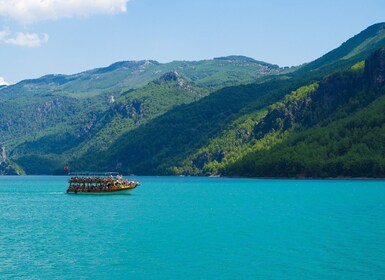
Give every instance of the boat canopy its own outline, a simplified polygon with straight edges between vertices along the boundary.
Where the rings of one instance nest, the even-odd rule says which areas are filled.
[[[68,173],[69,176],[86,177],[84,176],[91,177],[102,177],[113,176],[117,176],[121,174],[118,172],[72,172]]]

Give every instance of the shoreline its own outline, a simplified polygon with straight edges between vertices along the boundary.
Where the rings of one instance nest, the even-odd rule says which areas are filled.
[[[232,176],[219,176],[220,179],[221,178],[229,178],[250,179],[257,179],[286,180],[342,180],[358,180],[356,181],[365,180],[376,180],[380,181],[381,180],[385,180],[385,177],[380,177],[376,178],[370,177],[252,177]],[[218,177],[212,177],[214,178],[218,178]]]
[[[328,181],[326,180],[343,181],[343,180],[350,181],[384,181],[385,177],[380,177],[376,178],[370,177],[260,177],[226,176],[208,176],[200,175],[202,176],[190,175],[122,175],[125,177],[137,177],[135,176],[142,177],[179,177],[183,178],[188,177],[195,177],[197,178],[202,177],[207,178],[211,178],[215,179],[215,178],[238,179],[250,179],[271,180],[323,180]],[[50,174],[38,174],[40,175],[34,174],[30,175],[26,174],[27,175],[0,175],[0,179],[2,177],[38,177],[42,176],[51,177],[66,177],[70,175],[64,175]]]

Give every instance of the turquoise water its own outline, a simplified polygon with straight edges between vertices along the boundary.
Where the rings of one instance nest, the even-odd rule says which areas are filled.
[[[250,179],[198,178],[182,177],[137,177],[143,183],[129,195],[95,196],[66,195],[67,177],[28,177],[0,177],[0,279],[181,279],[282,279],[385,279],[385,181],[254,180]]]

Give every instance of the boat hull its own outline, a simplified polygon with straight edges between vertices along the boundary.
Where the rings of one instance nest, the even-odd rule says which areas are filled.
[[[128,189],[113,190],[109,190],[91,191],[73,191],[69,190],[68,189],[67,194],[86,195],[117,195],[130,194],[134,188],[126,188]]]

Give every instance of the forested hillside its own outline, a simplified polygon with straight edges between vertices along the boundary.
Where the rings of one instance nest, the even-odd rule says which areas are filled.
[[[378,46],[385,45],[383,38],[384,24],[375,25],[379,32],[374,32],[372,27],[346,42],[338,49],[331,52],[344,58],[343,67],[336,69],[337,56],[325,55],[334,59],[310,64],[314,66],[309,76],[304,75],[305,71],[298,69],[298,74],[292,73],[255,84],[225,88],[197,102],[177,108],[148,124],[122,136],[106,153],[91,155],[93,162],[98,162],[93,168],[119,169],[123,171],[141,174],[178,174],[207,175],[218,174],[230,176],[316,176],[337,176],[329,172],[307,172],[297,169],[288,171],[275,162],[268,166],[269,151],[280,145],[284,145],[290,136],[310,128],[322,127],[325,123],[334,123],[344,117],[351,117],[368,106],[373,101],[382,94],[381,88],[374,90],[369,79],[376,79],[370,71],[364,68],[363,54],[357,51],[353,56],[350,50],[361,48],[369,38],[374,44],[362,48],[366,54],[369,47],[373,53]],[[260,171],[263,165],[268,170],[273,170],[273,165],[282,172],[264,173]],[[365,64],[380,62],[382,57],[374,55]],[[340,176],[363,176],[351,170],[344,172]],[[308,149],[313,152],[314,160],[321,162],[321,156],[317,156],[317,149]],[[301,161],[301,153],[295,155],[289,153],[288,157]],[[264,151],[265,158],[256,161],[262,155],[256,151]],[[381,176],[377,173],[366,173],[367,176]],[[281,159],[280,152],[276,151],[275,157]],[[332,142],[337,146],[339,140],[335,138]],[[86,156],[80,162],[90,159]],[[330,153],[330,158],[336,158]]]
[[[55,131],[47,131],[45,136],[27,140],[15,148],[13,152],[13,156],[18,155],[18,161],[22,166],[26,166],[26,172],[32,174],[43,172],[47,167],[59,169],[72,158],[78,158],[83,155],[88,156],[102,151],[109,150],[110,145],[114,144],[123,133],[135,129],[158,116],[166,112],[171,108],[178,105],[193,102],[205,96],[210,92],[206,89],[197,87],[186,81],[177,72],[168,72],[158,79],[137,90],[125,92],[112,101],[111,100],[106,110],[93,111],[85,124],[78,126],[76,130],[70,130],[70,127],[65,130]],[[77,105],[82,107],[82,102]],[[89,162],[88,163],[84,168],[88,168]]]
[[[0,142],[4,143],[10,157],[20,164],[28,174],[48,174],[62,170],[63,163],[87,153],[106,149],[123,133],[131,130],[164,113],[175,106],[195,101],[209,94],[225,84],[240,84],[279,73],[283,70],[277,66],[240,56],[232,56],[209,60],[190,62],[184,61],[162,64],[155,61],[117,62],[108,67],[96,69],[73,75],[48,75],[38,79],[22,81],[15,85],[0,88]]]
[[[125,174],[225,175],[232,176],[293,177],[385,177],[383,136],[384,72],[385,23],[379,23],[368,28],[317,60],[301,66],[285,70],[274,65],[239,56],[232,56],[194,62],[172,62],[164,65],[155,61],[119,62],[105,68],[96,69],[73,75],[49,75],[36,80],[28,80],[0,89],[0,140],[6,147],[9,158],[8,166],[17,166],[28,174],[61,174],[65,165],[69,165],[72,170],[119,171]]]
[[[252,103],[257,108],[262,108],[269,104],[270,100],[275,100],[296,86],[293,82],[288,83],[284,80],[274,79],[273,81],[256,84],[234,87],[224,88],[199,101],[189,104],[180,106],[153,120],[153,121],[123,135],[105,152],[88,154],[71,164],[75,166],[81,164],[79,168],[85,168],[90,162],[94,162],[93,169],[123,169],[129,166],[128,172],[133,172],[137,174],[170,174],[169,168],[182,160],[193,151],[207,144],[211,138],[217,135],[233,121],[243,115],[243,111]]]
[[[221,158],[213,158],[205,163],[202,169],[208,173],[218,173],[231,176],[276,177],[383,177],[385,173],[385,78],[385,49],[380,49],[365,61],[354,66],[349,70],[342,72],[336,73],[316,83],[303,87],[287,96],[282,101],[270,106],[261,116],[248,126],[243,122],[243,143],[239,141],[236,150],[228,146],[219,153],[226,155]],[[192,158],[192,164],[203,157],[209,158],[218,153],[219,142],[215,142]],[[235,139],[233,130],[222,137],[222,143],[229,143]]]

